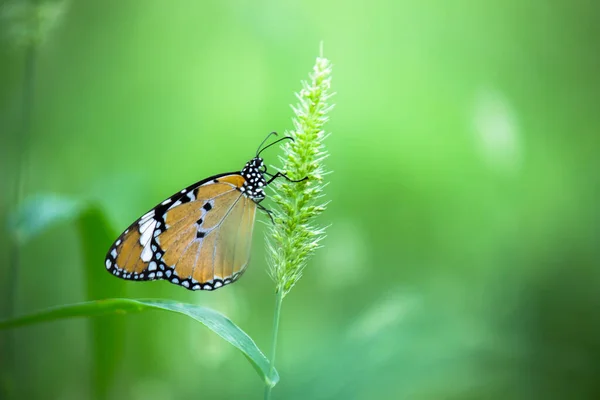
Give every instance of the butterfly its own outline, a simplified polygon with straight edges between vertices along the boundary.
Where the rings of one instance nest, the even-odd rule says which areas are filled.
[[[294,181],[281,172],[270,174],[260,155],[265,149],[284,140],[294,140],[287,136],[262,147],[271,135],[278,135],[272,131],[260,145],[255,156],[238,172],[223,173],[206,178],[183,189],[163,201],[139,218],[123,232],[109,249],[105,261],[106,270],[119,278],[136,281],[165,280],[191,290],[214,290],[236,281],[244,273],[249,261],[252,235],[257,207],[271,217],[270,212],[259,203],[266,198],[264,190],[273,180],[282,177],[296,183],[306,179]]]

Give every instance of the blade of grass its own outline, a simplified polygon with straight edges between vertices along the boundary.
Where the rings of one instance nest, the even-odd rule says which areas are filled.
[[[110,227],[104,213],[98,207],[88,207],[77,217],[77,225],[82,248],[87,300],[95,300],[105,298],[115,298],[122,297],[125,292],[125,281],[113,278],[105,272],[104,268],[99,268],[99,260],[103,260],[106,250],[117,235]],[[122,339],[125,334],[125,320],[111,314],[91,319],[89,333],[93,356],[92,371],[92,395],[98,399],[107,399],[123,355],[125,343]]]
[[[25,51],[25,60],[23,82],[21,127],[17,132],[17,163],[14,181],[14,195],[12,202],[17,208],[22,200],[29,144],[31,131],[32,113],[34,101],[36,70],[37,46],[30,44]],[[15,314],[17,291],[19,286],[21,262],[21,248],[16,236],[10,236],[8,273],[7,280],[8,284],[5,290],[5,309],[1,311],[6,316],[11,317]],[[0,351],[6,359],[9,365],[15,365],[14,345],[15,341],[11,335],[7,335]],[[10,368],[2,378],[2,382],[14,380],[14,372]],[[10,390],[1,385],[0,392],[4,392],[8,396]]]
[[[19,327],[42,322],[59,320],[67,318],[99,316],[113,314],[125,314],[153,310],[160,310],[178,313],[192,318],[201,323],[242,352],[255,369],[266,385],[273,386],[278,382],[279,377],[275,368],[270,374],[270,363],[251,338],[228,318],[214,310],[204,307],[167,300],[152,299],[144,300],[120,299],[116,298],[79,303],[54,307],[35,313],[7,320],[0,321],[0,330]]]

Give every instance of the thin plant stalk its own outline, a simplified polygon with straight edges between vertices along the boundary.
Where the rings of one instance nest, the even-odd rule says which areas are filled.
[[[38,51],[50,32],[57,24],[65,9],[66,0],[7,0],[0,5],[0,33],[18,49],[22,49],[24,53],[24,64],[21,96],[20,119],[19,126],[15,133],[16,155],[13,191],[11,200],[13,207],[13,215],[23,199],[31,138],[32,117],[34,105],[36,75]],[[5,293],[5,302],[4,309],[6,316],[14,315],[16,304],[17,289],[19,285],[19,274],[21,262],[20,238],[18,232],[12,232],[8,250],[8,259],[9,263],[7,280],[8,284]]]
[[[32,116],[34,101],[37,49],[35,45],[29,45],[26,51],[22,86],[21,126],[17,133],[16,143],[18,143],[17,152],[18,161],[14,185],[14,189],[13,204],[15,208],[21,203],[24,193],[24,183],[28,158],[29,140],[31,133]],[[12,235],[11,242],[12,240],[9,261],[9,277],[7,281],[11,283],[7,288],[7,312],[11,318],[14,314],[15,310],[16,290],[18,286],[20,265],[20,249],[19,240],[16,235]]]
[[[22,49],[24,56],[23,78],[20,96],[21,100],[19,125],[15,132],[15,167],[13,179],[12,193],[9,195],[12,206],[10,211],[13,217],[23,199],[29,155],[33,111],[34,107],[36,74],[38,53],[39,48],[64,11],[65,4],[63,0],[42,1],[38,0],[6,0],[0,6],[0,34],[4,36],[0,40],[6,39],[17,49]],[[5,317],[15,316],[20,277],[21,261],[21,238],[18,231],[12,231],[9,240],[7,252],[8,266],[5,291],[3,295],[4,302],[2,311]],[[0,357],[4,357],[5,364],[14,366],[15,362],[14,347],[14,336],[8,333],[3,341],[3,351]],[[13,397],[14,388],[9,388],[7,382],[15,381],[8,376],[0,378],[0,397]],[[6,370],[6,374],[15,374],[15,368]]]
[[[280,159],[282,166],[279,170],[289,178],[275,180],[270,186],[274,189],[272,214],[274,222],[266,232],[267,251],[269,263],[269,273],[275,283],[276,291],[271,358],[271,372],[275,367],[275,359],[280,318],[283,299],[300,279],[308,260],[319,247],[324,236],[325,228],[318,225],[315,220],[326,208],[327,202],[323,200],[325,187],[324,176],[328,173],[323,163],[328,155],[323,142],[327,135],[324,130],[324,126],[328,119],[327,115],[332,108],[328,101],[331,97],[331,62],[324,58],[321,46],[321,54],[317,59],[308,81],[303,82],[302,89],[297,95],[299,103],[292,107],[295,115],[293,119],[294,129],[285,134],[293,139],[282,145],[283,155]],[[264,398],[270,400],[272,385],[266,385]]]
[[[18,159],[14,179],[14,192],[12,202],[15,210],[23,199],[26,169],[33,111],[35,87],[37,48],[33,43],[26,48],[22,89],[22,95],[20,128],[16,131],[17,155]],[[10,238],[8,260],[9,261],[7,275],[6,296],[4,317],[12,318],[16,313],[16,303],[20,278],[21,260],[21,248],[17,234],[12,234]],[[8,365],[15,365],[14,336],[12,332],[6,335],[4,352]],[[3,392],[13,392],[12,388],[4,387]],[[4,393],[10,397],[11,393]],[[15,372],[7,372],[11,375]]]
[[[276,294],[276,299],[274,313],[273,325],[272,338],[271,357],[270,361],[269,378],[273,375],[275,368],[275,364],[277,344],[280,317],[283,298],[283,292],[279,290]],[[266,385],[264,398],[267,400],[271,398],[272,385]]]

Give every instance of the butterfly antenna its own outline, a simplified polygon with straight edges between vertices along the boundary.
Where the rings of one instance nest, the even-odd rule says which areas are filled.
[[[256,153],[256,157],[258,157],[258,156],[262,150],[261,149],[261,148],[266,141],[273,135],[277,136],[278,135],[277,132],[273,131],[274,132],[270,132],[261,143],[258,148]]]
[[[289,140],[294,141],[294,140],[292,137],[288,136],[281,138],[269,144],[256,153],[256,157],[258,157],[263,151],[276,144],[285,140]]]

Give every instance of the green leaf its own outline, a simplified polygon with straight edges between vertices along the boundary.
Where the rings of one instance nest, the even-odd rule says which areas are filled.
[[[239,349],[247,358],[267,385],[274,386],[279,379],[277,372],[269,373],[269,362],[249,336],[222,314],[207,308],[164,300],[132,300],[116,298],[105,300],[95,300],[100,298],[121,297],[124,292],[124,281],[115,279],[106,273],[102,261],[106,250],[116,235],[111,229],[103,212],[98,208],[90,204],[60,195],[45,194],[27,199],[12,217],[9,227],[19,242],[23,244],[50,227],[60,222],[76,221],[81,236],[87,299],[91,302],[61,306],[25,316],[0,322],[0,330],[8,328],[71,317],[96,316],[91,322],[90,332],[94,355],[93,374],[94,393],[98,393],[98,399],[106,398],[117,368],[120,362],[119,355],[124,353],[118,349],[123,346],[122,338],[124,329],[124,321],[114,314],[138,312],[153,309],[159,309],[184,314],[197,320]],[[114,350],[107,352],[106,348]]]
[[[269,376],[270,365],[268,360],[249,336],[225,316],[214,310],[204,307],[167,300],[155,300],[107,299],[55,307],[36,313],[8,320],[0,321],[0,329],[7,329],[47,321],[51,321],[65,318],[98,316],[112,314],[122,314],[138,312],[155,309],[179,313],[190,317],[200,322],[241,351],[251,363],[265,383],[272,387],[278,382],[279,378],[277,371],[273,370],[273,374]]]

